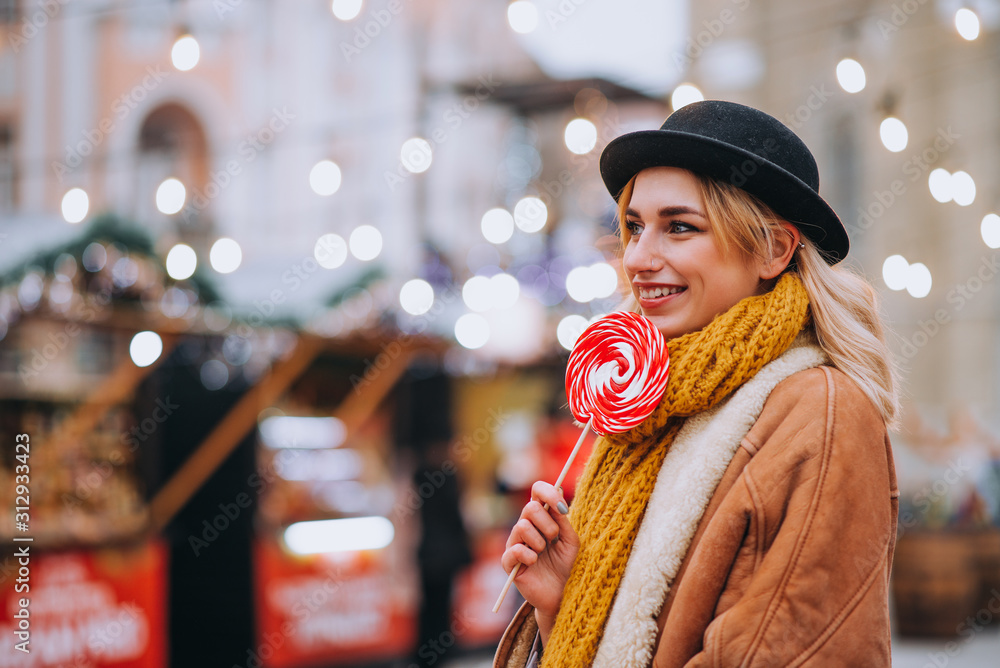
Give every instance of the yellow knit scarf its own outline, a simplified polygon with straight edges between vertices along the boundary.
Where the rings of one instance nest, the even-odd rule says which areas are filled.
[[[610,610],[662,462],[685,418],[709,409],[754,376],[766,364],[783,353],[809,321],[809,298],[799,278],[788,272],[779,279],[773,291],[744,299],[700,330],[668,341],[670,373],[664,396],[657,408],[645,421],[629,431],[598,438],[577,487],[570,518],[580,537],[581,547],[564,590],[561,606],[542,658],[544,667],[589,666],[594,660]]]

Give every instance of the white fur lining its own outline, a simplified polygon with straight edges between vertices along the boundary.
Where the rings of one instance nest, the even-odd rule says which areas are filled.
[[[794,373],[829,362],[811,335],[800,334],[787,351],[764,367],[729,398],[712,409],[688,419],[677,435],[662,465],[614,602],[593,666],[646,668],[652,661],[652,652],[658,630],[657,617],[709,501],[738,447],[762,411],[766,399],[777,384]]]

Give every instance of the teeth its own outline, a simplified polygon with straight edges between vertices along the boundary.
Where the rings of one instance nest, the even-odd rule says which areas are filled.
[[[670,288],[656,287],[658,288],[649,289],[641,288],[639,289],[640,297],[644,299],[651,299],[663,296],[679,293],[687,288],[681,287],[676,287]]]

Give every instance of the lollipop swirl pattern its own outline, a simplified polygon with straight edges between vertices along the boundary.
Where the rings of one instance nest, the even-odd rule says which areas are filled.
[[[597,434],[621,433],[638,425],[655,410],[666,388],[669,368],[669,356],[663,336],[647,318],[631,312],[614,312],[600,319],[588,327],[578,339],[569,358],[566,377],[566,389],[571,410],[577,421],[586,422],[593,416],[592,427]]]

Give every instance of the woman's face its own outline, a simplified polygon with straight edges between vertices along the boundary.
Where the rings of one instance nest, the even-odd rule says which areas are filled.
[[[625,249],[623,263],[632,291],[644,314],[669,339],[703,328],[717,315],[723,313],[742,299],[762,292],[764,265],[733,248],[728,257],[722,254],[716,232],[705,215],[705,209],[696,178],[690,171],[672,167],[656,167],[643,170],[637,175],[632,196],[626,211],[626,226],[632,236]]]

